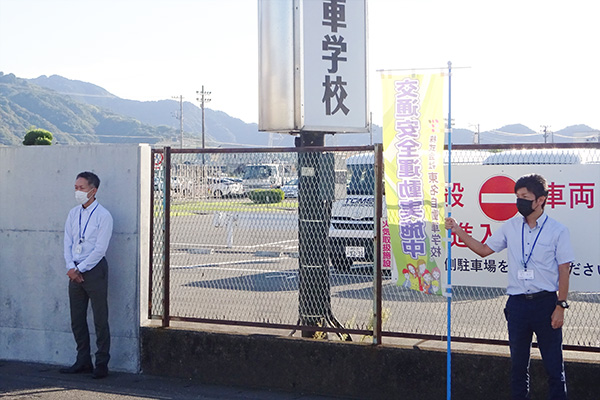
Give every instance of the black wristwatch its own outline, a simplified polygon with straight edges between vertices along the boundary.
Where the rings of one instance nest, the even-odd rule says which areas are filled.
[[[569,307],[569,305],[566,300],[557,300],[557,301],[556,305],[562,307],[564,309],[568,309]]]

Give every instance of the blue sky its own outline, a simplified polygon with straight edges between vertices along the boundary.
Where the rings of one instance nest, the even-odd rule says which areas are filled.
[[[470,67],[455,70],[452,83],[455,126],[472,129],[478,123],[481,130],[496,129],[507,124],[522,123],[535,130],[546,124],[554,131],[579,122],[600,130],[600,53],[597,48],[597,17],[600,6],[596,1],[512,0],[493,2],[470,0],[369,0],[369,56],[370,104],[374,123],[381,124],[381,89],[377,69],[444,68],[449,60],[456,67]],[[0,71],[26,78],[55,74],[96,84],[120,97],[138,100],[158,100],[180,95],[193,103],[202,85],[212,93],[209,108],[220,110],[248,122],[258,122],[258,19],[257,0],[0,0]]]

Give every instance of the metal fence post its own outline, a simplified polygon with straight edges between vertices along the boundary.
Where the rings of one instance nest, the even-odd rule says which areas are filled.
[[[376,346],[382,343],[382,291],[381,236],[381,224],[383,204],[383,167],[382,144],[375,144],[374,154],[375,194],[374,235],[374,272],[375,276],[374,283],[374,314],[373,337],[373,342]]]
[[[163,288],[163,312],[162,327],[168,327],[170,320],[170,211],[171,189],[171,147],[165,147],[164,152],[165,174],[163,199],[164,203],[164,242],[163,255],[164,259]]]
[[[302,326],[325,326],[330,306],[330,288],[328,255],[326,246],[329,218],[326,205],[323,200],[320,192],[321,186],[320,182],[323,178],[320,163],[321,152],[303,152],[298,153],[299,185],[298,222],[299,226],[299,318]],[[301,147],[322,147],[325,135],[317,133],[303,133],[300,138]],[[302,330],[302,337],[313,337],[317,330]]]
[[[153,278],[153,266],[154,244],[154,189],[155,167],[155,157],[157,153],[156,153],[154,149],[151,152],[151,173],[150,180],[152,187],[150,194],[150,223],[149,228],[151,233],[149,247],[149,261],[148,284],[148,319],[151,319],[152,315]]]

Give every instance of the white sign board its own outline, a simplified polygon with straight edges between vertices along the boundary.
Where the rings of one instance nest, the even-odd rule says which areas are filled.
[[[303,29],[303,57],[302,62],[303,104],[303,130],[314,131],[337,131],[347,128],[368,128],[368,117],[366,112],[367,96],[366,17],[366,2],[362,0],[337,1],[333,0],[314,0],[303,2],[304,6],[302,21]]]
[[[546,177],[549,187],[549,194],[545,210],[547,214],[568,227],[576,257],[571,273],[570,290],[600,292],[600,207],[598,203],[600,191],[600,165],[577,165],[479,165],[475,167],[467,165],[453,165],[451,193],[452,216],[475,238],[483,242],[506,221],[517,214],[514,184],[519,177],[534,172]],[[452,234],[452,276],[453,284],[460,285],[490,287],[507,287],[507,259],[506,250],[481,258],[467,248],[456,236]]]
[[[303,131],[340,133],[347,132],[369,132],[367,53],[367,5],[365,0],[259,0],[259,130],[286,133]]]

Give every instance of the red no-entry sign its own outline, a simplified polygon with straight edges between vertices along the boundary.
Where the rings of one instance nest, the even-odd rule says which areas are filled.
[[[160,169],[161,165],[163,161],[164,157],[163,153],[155,153],[154,158],[154,165],[155,169]]]
[[[488,179],[481,187],[479,193],[479,204],[482,211],[486,216],[496,221],[504,221],[510,219],[517,213],[516,202],[516,198],[514,192],[515,181],[507,176],[495,176]]]

